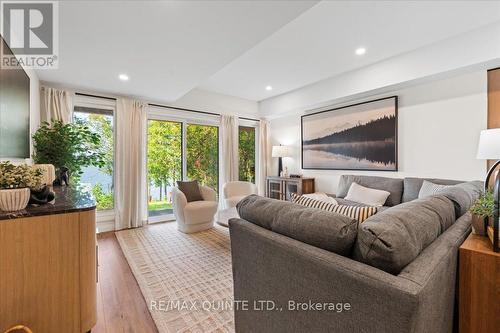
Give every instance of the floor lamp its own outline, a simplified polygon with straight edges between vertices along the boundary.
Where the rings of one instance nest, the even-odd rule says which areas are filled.
[[[488,159],[497,160],[488,171],[485,181],[484,188],[486,192],[489,187],[490,180],[500,162],[500,128],[490,129],[481,131],[477,157],[479,159]],[[498,239],[499,235],[500,202],[500,179],[497,174],[495,178],[494,187],[494,203],[493,226],[493,249],[495,252],[499,252],[499,243]],[[488,231],[487,218],[485,221],[486,230]]]

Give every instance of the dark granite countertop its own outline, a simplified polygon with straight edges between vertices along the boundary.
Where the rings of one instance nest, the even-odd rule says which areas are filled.
[[[53,189],[55,193],[55,200],[53,204],[48,204],[37,206],[28,205],[26,209],[14,212],[10,212],[0,211],[0,220],[4,220],[36,216],[60,214],[67,213],[91,210],[96,209],[96,204],[92,194],[90,191],[82,187],[71,185],[73,186],[54,186]]]

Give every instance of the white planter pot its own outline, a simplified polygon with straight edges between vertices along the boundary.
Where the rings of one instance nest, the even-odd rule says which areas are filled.
[[[16,211],[24,209],[27,205],[30,197],[30,188],[21,188],[19,189],[4,189],[0,190],[0,210],[5,211]]]

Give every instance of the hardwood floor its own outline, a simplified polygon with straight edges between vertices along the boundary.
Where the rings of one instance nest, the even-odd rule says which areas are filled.
[[[99,282],[97,288],[97,325],[92,329],[92,333],[150,333],[158,332],[150,314],[144,299],[137,283],[125,258],[113,231],[108,233],[98,234],[99,256]]]

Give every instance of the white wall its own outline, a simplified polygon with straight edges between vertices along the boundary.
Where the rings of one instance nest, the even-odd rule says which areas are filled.
[[[384,94],[384,96],[399,95],[398,123],[399,149],[399,172],[363,172],[335,170],[301,170],[300,149],[300,114],[271,120],[271,136],[272,144],[293,145],[294,158],[284,158],[284,163],[291,173],[301,173],[305,176],[316,177],[316,190],[335,194],[340,174],[357,174],[378,175],[392,177],[417,176],[468,180],[483,179],[486,171],[486,162],[475,159],[479,132],[487,127],[487,75],[485,70],[424,84]],[[277,159],[272,159],[273,174],[277,172]],[[381,96],[373,96],[372,99]]]

